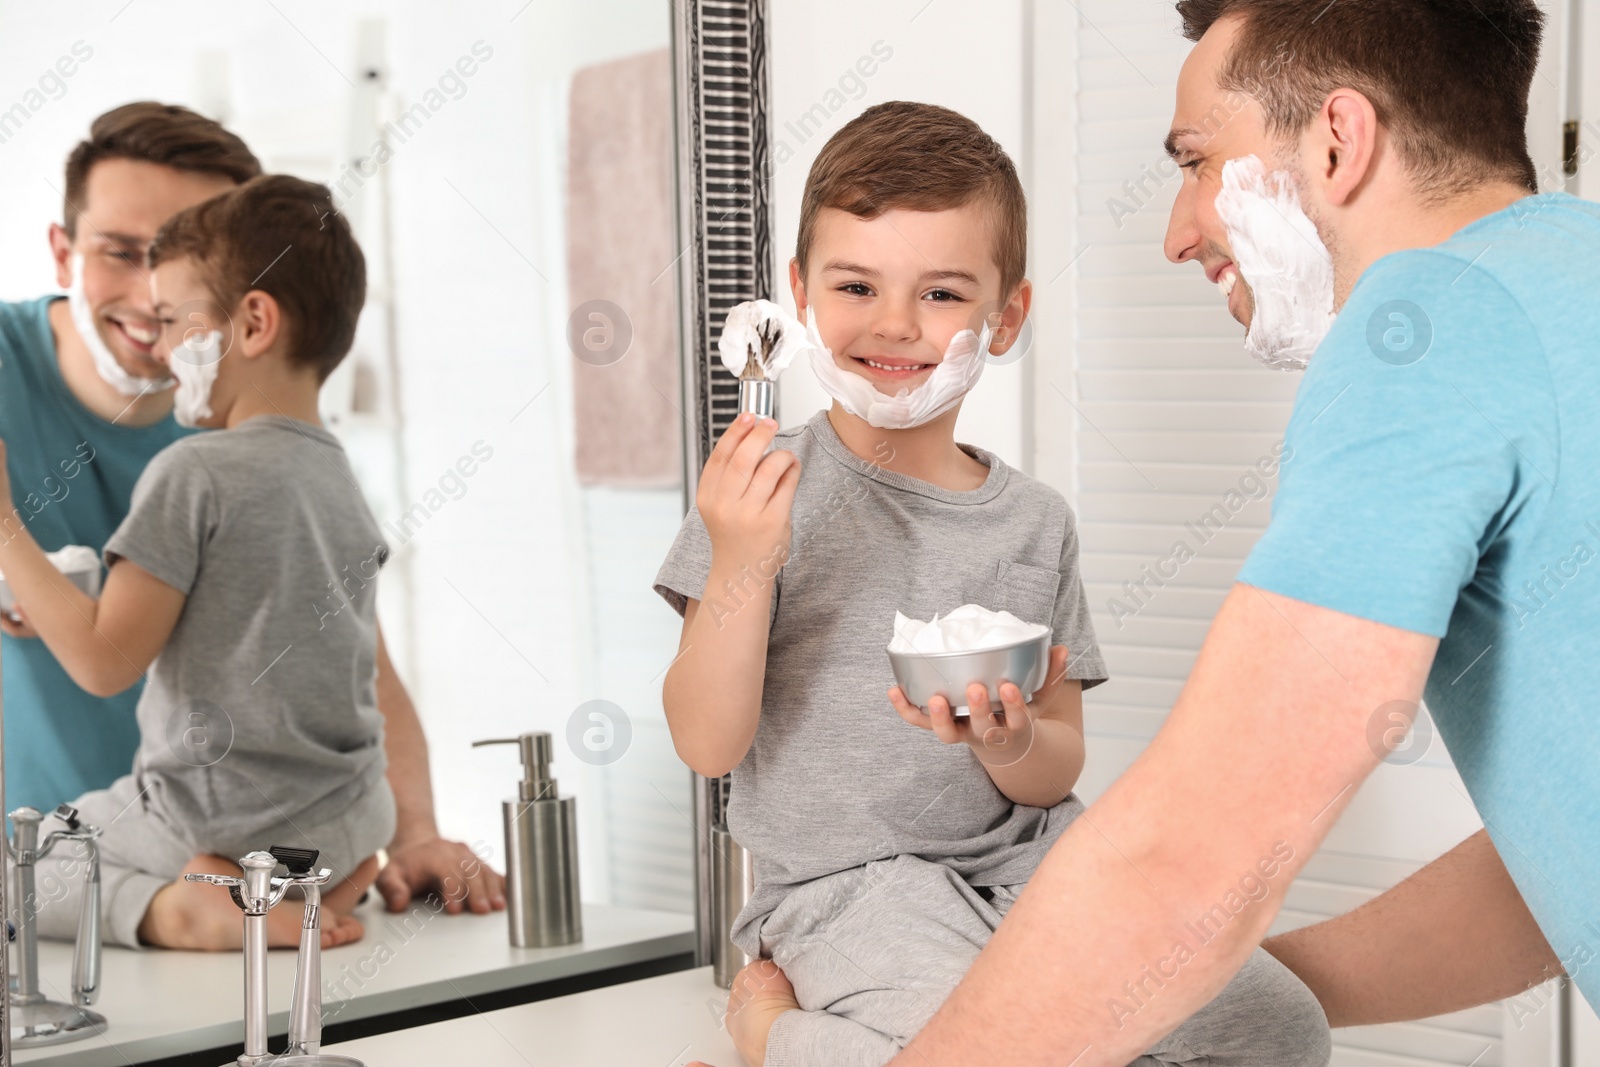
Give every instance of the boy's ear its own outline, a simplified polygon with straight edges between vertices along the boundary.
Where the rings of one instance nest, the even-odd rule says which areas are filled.
[[[804,323],[807,307],[804,281],[800,274],[798,259],[794,256],[789,263],[789,276],[792,294],[798,318]]]
[[[1025,279],[1020,282],[1009,300],[998,314],[998,323],[991,322],[993,329],[989,351],[993,355],[1003,355],[1014,345],[1020,336],[1022,327],[1031,308],[1032,285]]]
[[[283,330],[282,311],[274,297],[262,290],[250,290],[242,298],[232,317],[236,343],[242,355],[254,358],[273,347]]]

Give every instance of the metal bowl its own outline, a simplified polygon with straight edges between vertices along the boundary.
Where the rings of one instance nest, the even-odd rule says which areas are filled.
[[[984,685],[990,694],[992,710],[999,710],[998,690],[1001,682],[1010,681],[1017,685],[1027,702],[1043,684],[1048,668],[1052,634],[1047,631],[1037,637],[990,649],[969,652],[907,653],[889,650],[888,655],[897,682],[908,700],[925,710],[935,695],[945,696],[956,715],[968,714],[966,688],[974,682]]]

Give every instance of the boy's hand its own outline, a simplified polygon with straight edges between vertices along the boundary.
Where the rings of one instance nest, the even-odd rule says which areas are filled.
[[[956,719],[948,700],[941,696],[933,697],[926,712],[908,701],[898,685],[888,691],[889,700],[905,721],[922,729],[930,730],[945,744],[966,743],[984,764],[1000,767],[1009,766],[1021,760],[1032,747],[1037,707],[1047,705],[1064,680],[1068,651],[1066,646],[1053,646],[1050,651],[1046,680],[1029,703],[1024,703],[1019,687],[1010,682],[1003,682],[999,689],[1002,711],[990,711],[991,697],[983,685],[974,682],[967,690],[969,717]]]
[[[28,621],[20,605],[15,605],[10,612],[0,612],[0,631],[13,638],[37,639],[39,635]]]
[[[794,453],[782,450],[767,452],[779,426],[774,419],[756,420],[753,414],[741,414],[719,440],[706,464],[697,491],[696,504],[711,541],[714,554],[735,566],[773,561],[780,565],[787,559],[791,534],[791,511],[800,474],[800,464]]]

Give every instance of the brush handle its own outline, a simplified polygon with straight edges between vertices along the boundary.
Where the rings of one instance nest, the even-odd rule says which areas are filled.
[[[772,381],[762,380],[740,380],[739,409],[741,414],[752,413],[758,418],[772,418],[774,410],[774,389]]]

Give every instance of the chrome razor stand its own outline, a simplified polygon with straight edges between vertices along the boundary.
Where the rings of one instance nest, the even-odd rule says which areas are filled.
[[[275,847],[268,852],[253,852],[240,859],[243,877],[202,874],[185,874],[186,880],[228,887],[235,903],[244,912],[245,1008],[244,1052],[236,1059],[237,1067],[255,1067],[269,1063],[277,1067],[365,1067],[361,1060],[320,1052],[322,1006],[320,996],[320,891],[332,876],[328,869],[310,873],[318,855],[315,850]],[[304,912],[286,1050],[277,1056],[267,1052],[267,950],[267,917],[272,907],[276,906],[291,887],[299,887],[304,897]],[[273,872],[282,861],[290,874],[274,877]]]
[[[11,1044],[17,1049],[75,1041],[105,1030],[106,1018],[87,1009],[98,997],[100,977],[100,872],[97,845],[100,829],[78,822],[77,811],[64,803],[53,814],[67,826],[40,839],[40,826],[46,816],[33,807],[22,807],[10,813],[16,840],[6,838],[5,847],[11,861],[10,918],[15,930],[15,982],[9,993]],[[84,866],[84,885],[79,914],[71,982],[72,1004],[50,1000],[39,991],[36,866],[64,840],[79,842]]]

